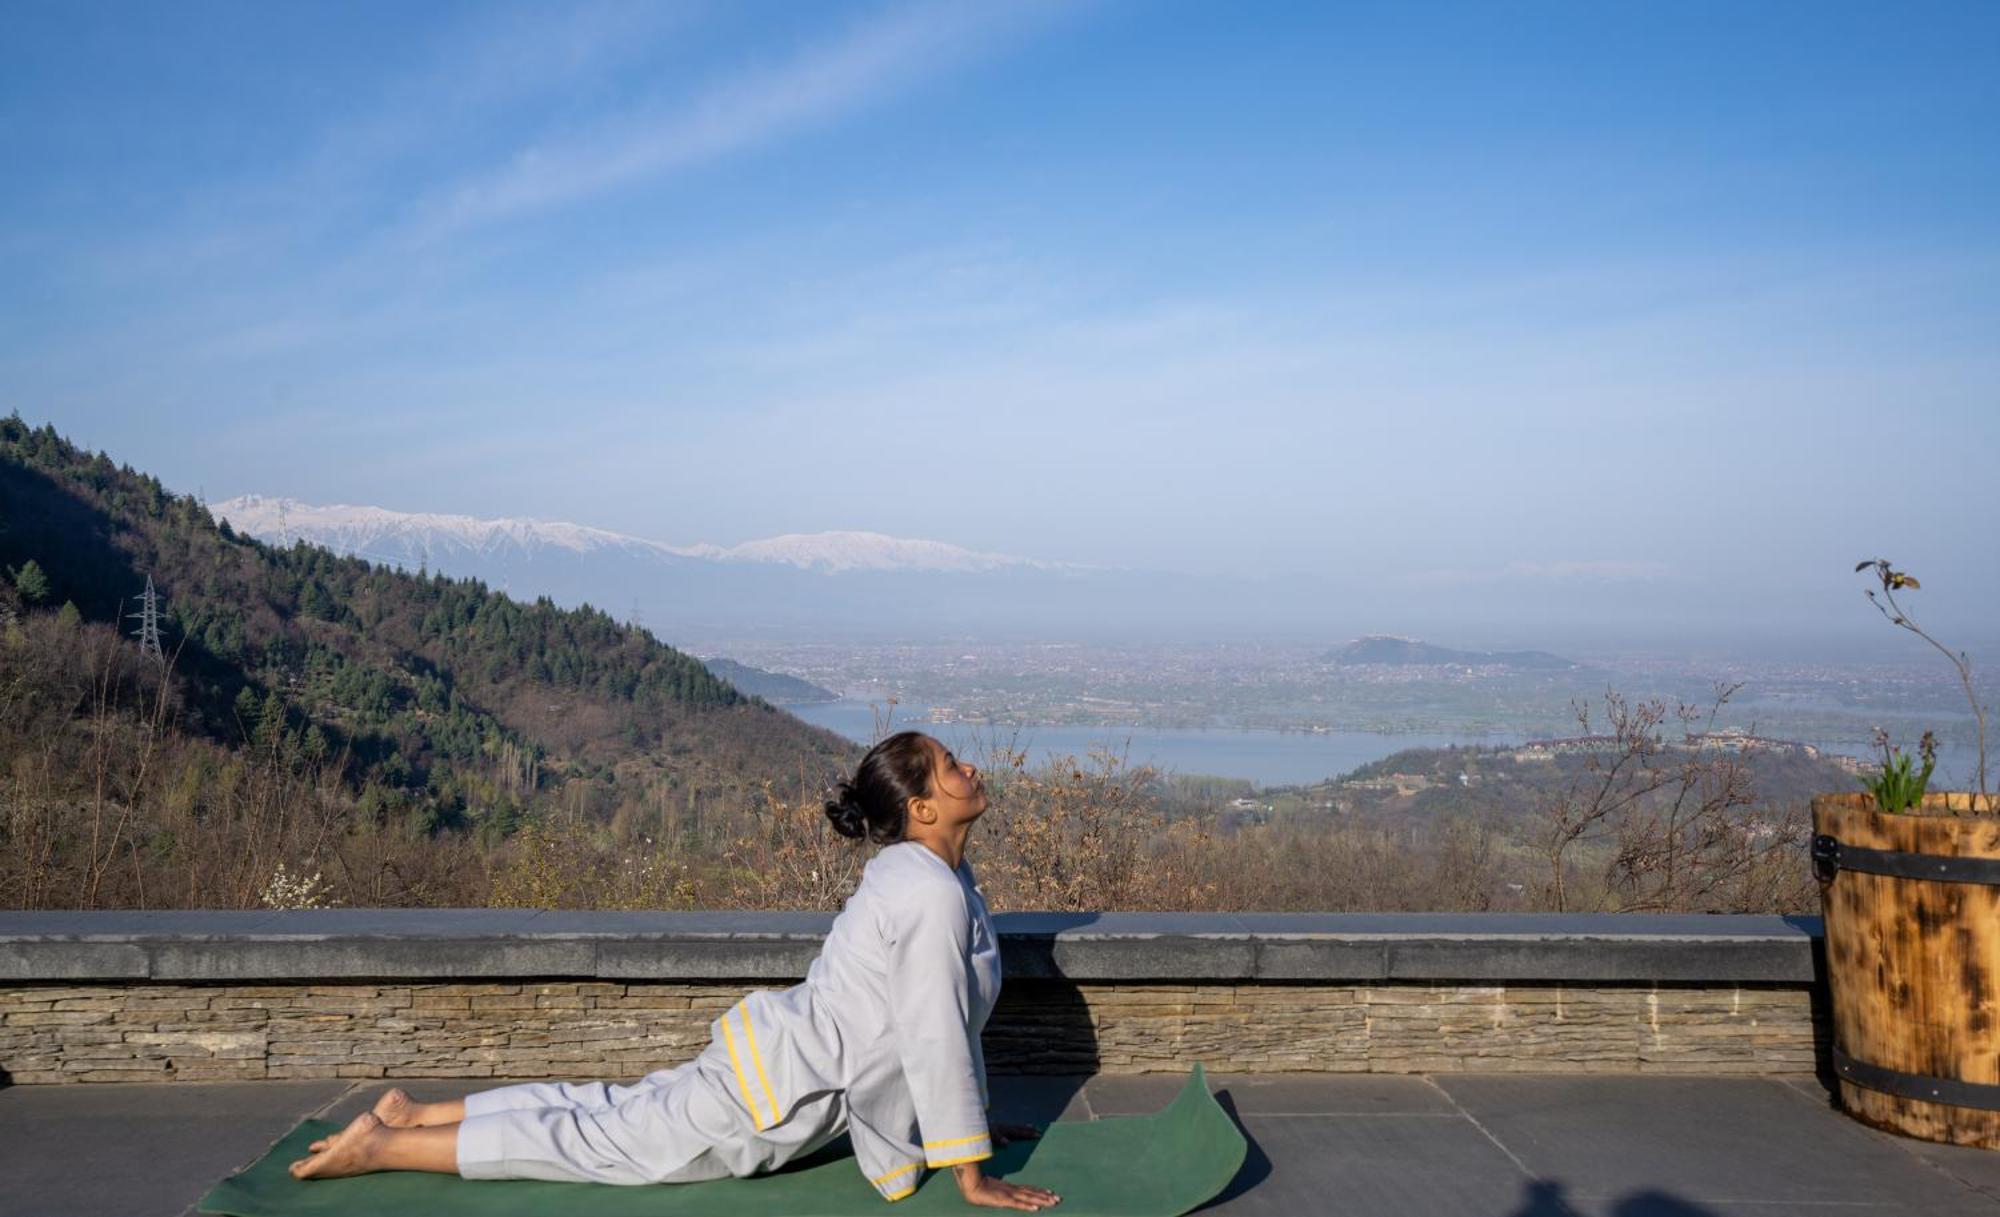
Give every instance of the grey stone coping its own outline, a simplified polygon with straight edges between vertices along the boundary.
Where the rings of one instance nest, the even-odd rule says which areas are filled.
[[[829,914],[727,912],[586,912],[519,909],[337,909],[301,911],[0,911],[0,982],[213,982],[537,978],[708,982],[798,980],[816,956],[832,918]],[[1361,914],[1019,913],[996,915],[1006,977],[1084,982],[1561,982],[1808,985],[1819,977],[1824,934],[1818,917],[1766,915],[1365,913]]]

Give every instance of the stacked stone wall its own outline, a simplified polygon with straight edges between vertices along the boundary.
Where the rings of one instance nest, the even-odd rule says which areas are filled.
[[[990,1070],[1000,1073],[1183,1071],[1195,1060],[1222,1072],[1664,1071],[1714,1073],[1804,1072],[1821,1066],[1827,1027],[1813,988],[1802,985],[1320,983],[1083,983],[1010,981],[984,1038]],[[706,1044],[712,1020],[761,983],[546,982],[526,980],[485,983],[86,984],[18,983],[0,987],[0,1079],[17,1083],[314,1078],[628,1078],[688,1059]]]

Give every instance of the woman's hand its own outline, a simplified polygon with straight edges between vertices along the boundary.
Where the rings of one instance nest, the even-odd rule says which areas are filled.
[[[1027,1185],[1012,1184],[998,1178],[985,1175],[976,1162],[954,1168],[956,1178],[965,1202],[976,1206],[1006,1208],[1036,1212],[1060,1202],[1060,1196],[1046,1189]]]
[[[1040,1130],[1032,1125],[1004,1124],[989,1124],[989,1135],[993,1145],[998,1148],[1017,1140],[1037,1140],[1041,1135]]]

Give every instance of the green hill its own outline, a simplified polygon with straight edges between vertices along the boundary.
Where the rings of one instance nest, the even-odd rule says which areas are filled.
[[[820,703],[839,700],[838,694],[805,680],[781,673],[770,672],[723,657],[714,657],[704,661],[709,671],[744,692],[761,697],[781,705]]]
[[[664,825],[717,809],[747,808],[765,782],[813,788],[850,766],[860,750],[715,677],[700,661],[590,606],[565,611],[546,598],[521,604],[473,580],[400,572],[302,543],[281,549],[232,532],[191,496],[169,492],[157,479],[71,445],[50,426],[30,429],[17,414],[0,421],[0,621],[37,630],[43,646],[131,677],[111,699],[132,716],[148,710],[131,616],[149,575],[162,599],[161,636],[171,669],[164,691],[171,733],[238,755],[267,751],[320,765],[324,777],[379,817],[406,818],[429,832],[464,830],[502,839],[539,804],[559,805],[607,820],[622,812]],[[0,680],[54,695],[79,676],[43,654],[31,660],[17,641],[0,653]],[[57,620],[71,624],[77,638],[121,636],[127,656],[49,641]],[[10,748],[37,743],[14,736]]]

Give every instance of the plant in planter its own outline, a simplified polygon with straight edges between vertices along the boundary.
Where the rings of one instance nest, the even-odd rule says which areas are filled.
[[[1980,702],[1972,679],[1970,663],[1964,652],[1953,652],[1921,628],[1897,602],[1894,593],[1902,589],[1918,590],[1922,586],[1915,578],[1893,569],[1887,560],[1878,558],[1857,563],[1856,573],[1873,568],[1881,584],[1881,596],[1872,588],[1865,593],[1872,604],[1893,624],[1917,635],[1943,654],[1954,664],[1974,714],[1978,732],[1977,791],[1983,801],[1987,795],[1986,774],[1986,725],[1985,708]],[[1923,780],[1927,782],[1934,753],[1927,753]],[[1923,738],[1934,745],[1934,738],[1928,731]],[[1885,770],[1893,759],[1885,754]],[[1919,782],[1917,792],[1921,796],[1923,782]],[[1885,733],[1878,733],[1878,742],[1882,742]],[[1889,807],[1885,804],[1884,810],[1904,810]]]
[[[2000,1149],[2000,815],[1986,789],[1985,708],[1978,700],[1967,656],[1950,651],[1917,624],[1895,599],[1898,591],[1918,589],[1918,581],[1878,558],[1855,568],[1874,571],[1881,587],[1867,596],[1891,623],[1915,633],[1953,661],[1979,724],[1977,792],[1935,792],[1927,789],[1936,764],[1936,736],[1926,731],[1919,746],[1920,768],[1879,730],[1882,770],[1861,779],[1866,791],[1814,797],[1812,863],[1821,885],[1828,987],[1832,1003],[1832,1060],[1843,1108],[1865,1123],[1925,1139]]]
[[[1859,781],[1873,794],[1880,809],[1885,812],[1907,812],[1920,805],[1936,763],[1936,744],[1934,732],[1926,731],[1920,740],[1919,753],[1923,761],[1922,770],[1912,774],[1912,757],[1891,745],[1887,731],[1877,728],[1875,735],[1875,744],[1883,753],[1883,765],[1880,774],[1860,776]]]

